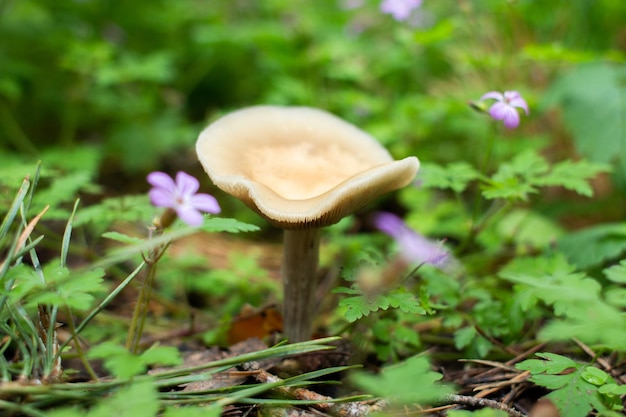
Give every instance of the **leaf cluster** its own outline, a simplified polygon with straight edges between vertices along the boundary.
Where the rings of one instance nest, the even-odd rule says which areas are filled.
[[[502,163],[492,176],[486,177],[467,162],[457,162],[442,166],[434,164],[430,164],[423,167],[421,175],[422,185],[429,188],[450,189],[456,193],[460,193],[466,190],[472,181],[478,180],[482,190],[482,195],[486,200],[501,199],[515,201],[527,201],[531,194],[536,194],[541,187],[558,186],[588,197],[592,196],[592,189],[588,181],[600,173],[609,170],[609,165],[589,162],[584,160],[576,161],[565,160],[551,166],[545,158],[533,151],[525,151],[514,156],[511,161]]]
[[[600,412],[604,415],[617,417],[623,408],[620,397],[626,394],[626,386],[618,385],[614,379],[604,371],[596,367],[578,363],[564,356],[552,353],[536,353],[540,359],[529,359],[517,364],[517,369],[530,371],[531,376],[530,380],[536,384],[552,391],[546,396],[555,403],[564,417],[585,417],[593,410]]]

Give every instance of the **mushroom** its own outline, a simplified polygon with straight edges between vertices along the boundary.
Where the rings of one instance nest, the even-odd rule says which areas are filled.
[[[378,141],[360,129],[325,111],[306,107],[286,107],[265,105],[241,109],[219,119],[202,131],[196,144],[198,158],[207,174],[217,187],[239,199],[275,226],[284,229],[282,276],[284,290],[283,311],[285,335],[290,342],[304,341],[311,337],[313,320],[320,235],[321,228],[335,223],[387,192],[403,187],[413,180],[419,167],[418,158],[410,157],[396,161]]]

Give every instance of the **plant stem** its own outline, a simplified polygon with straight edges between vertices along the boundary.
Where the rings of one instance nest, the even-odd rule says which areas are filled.
[[[74,321],[74,317],[70,308],[66,306],[66,313],[68,316],[68,320],[69,328],[71,335],[71,339],[75,340],[75,345],[78,356],[85,369],[92,379],[94,381],[98,381],[99,379],[86,357],[77,334],[76,327]]]
[[[150,300],[152,291],[152,287],[156,273],[156,261],[146,261],[147,265],[146,276],[142,284],[135,308],[131,322],[125,347],[132,353],[137,353],[144,328],[148,307]]]
[[[477,221],[478,214],[480,207],[481,196],[480,189],[478,188],[474,197],[474,201],[470,224],[469,231],[466,237],[457,249],[457,253],[463,253],[473,242],[480,231]],[[482,174],[486,177],[489,169],[489,165],[497,131],[497,126],[493,122],[491,131],[492,133],[487,137],[486,150],[481,170]]]
[[[319,255],[319,244],[321,231],[317,227],[303,230],[284,230],[283,259],[281,272],[284,289],[283,311],[284,321],[284,334],[291,343],[299,342],[307,340],[311,337],[317,284],[317,271]]]

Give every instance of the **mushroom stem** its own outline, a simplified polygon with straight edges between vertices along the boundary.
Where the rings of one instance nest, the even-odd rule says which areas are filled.
[[[320,228],[308,228],[300,230],[285,230],[284,235],[282,268],[281,272],[284,289],[283,311],[284,321],[284,333],[288,340],[293,343],[307,340],[311,337],[315,303],[315,297],[317,285],[317,272],[319,253]]]

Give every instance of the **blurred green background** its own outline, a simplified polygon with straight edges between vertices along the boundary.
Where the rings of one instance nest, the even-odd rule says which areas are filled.
[[[548,2],[527,0],[425,1],[412,20],[400,23],[379,10],[380,1],[224,0],[133,1],[89,0],[1,0],[0,11],[0,184],[14,188],[20,183],[14,166],[42,159],[51,176],[83,173],[84,182],[74,180],[74,190],[95,192],[94,182],[105,187],[99,191],[112,194],[145,190],[145,174],[152,170],[202,172],[193,152],[197,135],[210,121],[231,110],[255,104],[307,105],[326,109],[372,133],[398,158],[415,154],[424,162],[480,161],[491,126],[486,117],[473,111],[467,104],[489,90],[519,90],[532,109],[516,131],[506,131],[494,150],[494,166],[527,148],[539,149],[552,160],[583,156],[597,162],[611,162],[617,169],[603,189],[623,188],[625,174],[626,48],[626,3],[622,0],[555,0]],[[615,197],[610,218],[624,215],[623,199]]]

